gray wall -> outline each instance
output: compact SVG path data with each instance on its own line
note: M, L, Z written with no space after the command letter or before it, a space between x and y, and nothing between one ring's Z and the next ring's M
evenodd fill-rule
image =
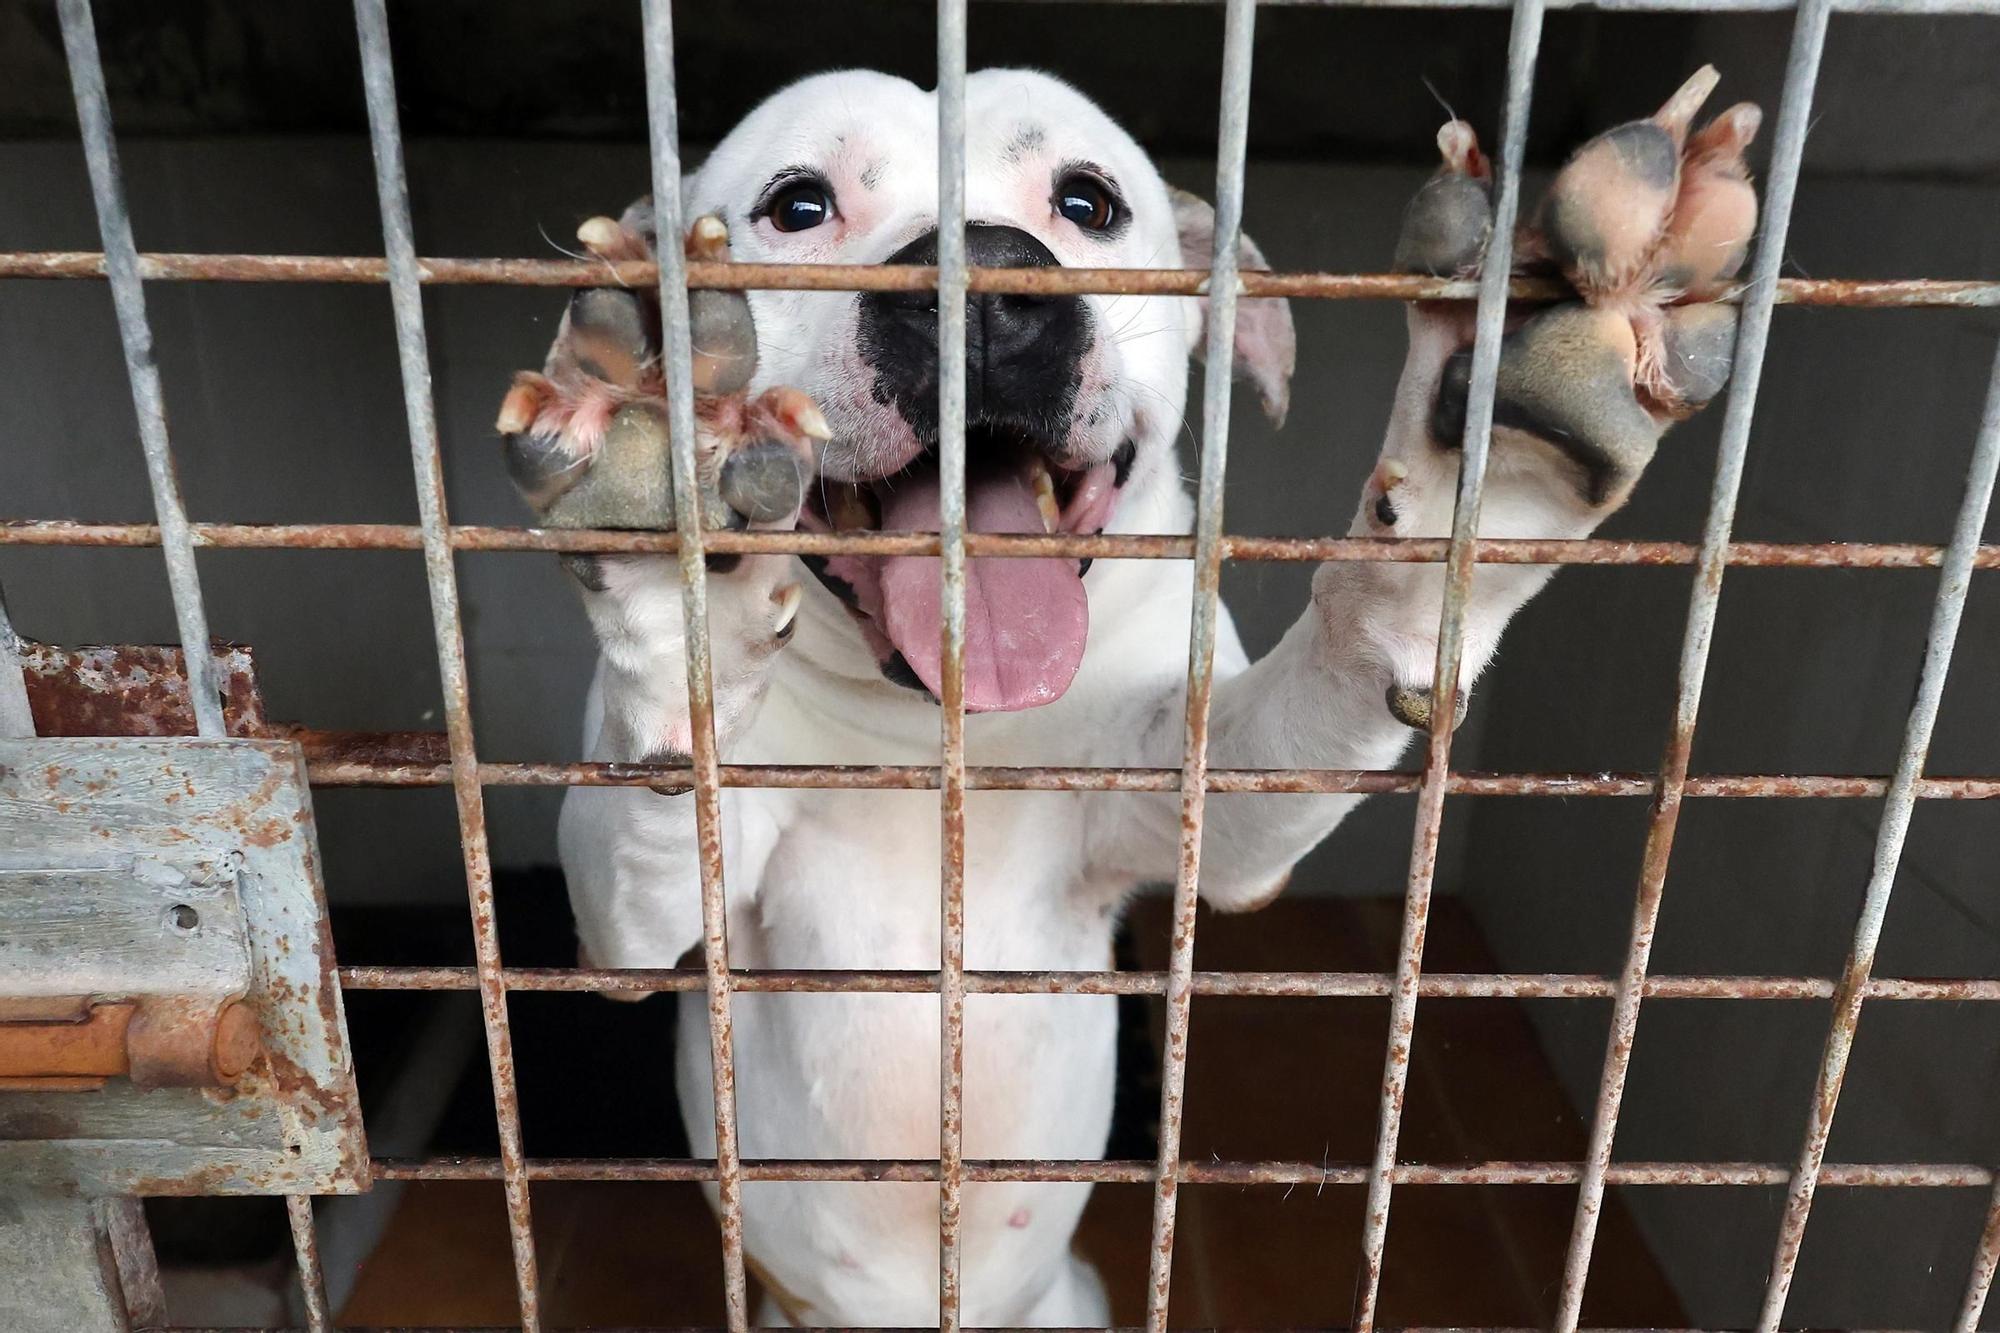
M1995 313L1788 312L1777 316L1735 533L1746 539L1944 541L1956 509L2000 322ZM1937 583L1934 572L1734 570L1727 577L1694 753L1694 772L1888 772L1895 761ZM1475 762L1493 768L1653 768L1665 740L1690 583L1687 573L1571 570L1524 616L1483 689L1489 720ZM1652 965L1660 973L1838 974L1869 869L1879 801L1691 801L1681 818ZM1827 1004L1653 1002L1643 1011L1617 1152L1624 1159L1791 1159L1797 1152L1829 1010ZM1645 834L1647 802L1466 801L1463 890L1501 957L1523 970L1615 971L1622 963ZM1977 1006L1869 1005L1831 1149L1837 1161L1994 1160L2000 1156L2000 1016ZM1824 1195L1811 1227L1792 1313L1795 1320L1914 1328L1950 1322L1983 1202L1970 1191L1854 1196ZM1817 276L1993 275L2000 272L2000 190L1818 179L1802 188L1792 250L1796 268ZM2000 961L2000 808L1929 801L1916 814L1877 964L1881 975L1996 976ZM1732 1326L1755 1319L1782 1193L1653 1190L1627 1191L1703 1326ZM1974 586L1928 772L1993 773L2000 725L1991 685L2000 673L2000 581L1982 573ZM1674 439L1616 531L1655 536L1697 534L1719 414ZM1591 1105L1605 1041L1610 1005L1532 1007L1578 1104Z
M183 484L197 519L414 521L387 295L377 288L158 285L150 292ZM1784 312L1776 326L1738 532L1756 538L1942 541L1956 502L1996 326L1994 313ZM1729 577L1696 756L1696 771L1887 771L1913 684L1934 575L1734 571ZM1569 570L1524 617L1479 692L1460 762L1485 769L1646 769L1658 762L1688 586L1686 571ZM217 552L200 557L216 633L256 644L272 714L335 728L435 727L437 684L420 563L412 553ZM1683 819L1655 963L1661 972L1831 972L1838 969L1865 875L1876 810L1867 802L1693 802ZM91 283L0 283L0 515L145 521L150 513L105 290ZM1643 801L1452 800L1440 886L1472 905L1506 970L1614 970L1620 963L1644 826ZM1642 1025L1620 1156L1787 1159L1795 1152L1825 1005L1653 1004ZM142 248L364 253L380 248L365 144L349 137L129 142L123 151ZM1867 178L1938 120L1857 96L1829 98L1826 159L1803 188L1791 259L1815 276L2000 276L2000 191L1989 184ZM1400 313L1388 305L1319 303L1298 307L1302 371L1290 429L1275 437L1242 411L1227 506L1233 530L1270 534L1339 531L1371 459L1400 358ZM1869 1008L1833 1155L1842 1159L2000 1160L2000 1016L1989 1006ZM494 758L570 758L590 654L582 616L552 561L531 554L461 556L479 745ZM645 175L636 147L420 140L410 154L421 249L436 254L548 254L587 213L621 206ZM1981 1200L1948 1191L1822 1198L1793 1310L1796 1320L1906 1326L1944 1323L1969 1254ZM561 300L547 292L465 289L427 294L453 518L506 524L522 517L500 471L489 421L510 371L538 361ZM1891 974L2000 975L2000 809L1931 803L1919 811L1880 966ZM1419 167L1336 167L1274 162L1252 169L1249 224L1280 267L1378 268ZM336 902L462 901L451 802L443 792L326 791L316 798ZM0 580L23 632L61 642L169 640L173 629L157 552L0 549ZM1700 1324L1751 1319L1776 1218L1776 1193L1646 1190L1631 1200ZM0 248L96 248L78 150L63 142L0 145ZM2000 589L1978 577L1931 771L1994 772ZM1298 891L1394 895L1404 882L1410 801L1373 801L1299 872ZM1700 528L1719 412L1676 433L1613 534L1692 539ZM1254 652L1269 644L1303 605L1305 569L1232 568L1224 585ZM1531 1005L1578 1104L1589 1106L1609 1005ZM495 856L504 866L551 860L552 793L491 791ZM1981 170L1929 136L1932 173ZM1756 67L1769 67L1769 29L1740 29ZM1183 162L1173 174L1199 187L1203 168ZM1936 111L1964 111L1935 84Z

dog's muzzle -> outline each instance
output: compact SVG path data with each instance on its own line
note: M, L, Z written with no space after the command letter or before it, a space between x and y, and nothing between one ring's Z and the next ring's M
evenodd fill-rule
M1091 330L1090 309L1078 297L982 293L968 297L966 340L966 522L971 531L989 533L1095 533L1108 522L1135 455L1129 441L1108 459L1065 461ZM869 293L861 297L856 340L877 402L899 414L924 450L890 475L844 479L830 468L800 522L829 529L939 530L937 301L934 293ZM1083 658L1090 620L1081 562L1067 558L972 559L966 569L965 703L969 712L1008 711L1050 703L1066 692ZM857 617L887 679L935 694L941 693L940 560L932 556L870 557L841 555L808 564ZM1053 268L1058 261L1038 240L1014 227L974 224L967 228L967 259L978 267ZM936 264L938 237L932 230L885 262L918 265Z
M1090 336L1090 316L1080 296L978 293L968 296L966 328L966 408L968 424L1021 431L1052 443L1067 434ZM857 333L862 358L875 372L878 393L886 395L920 440L933 445L937 437L937 299L934 292L870 292L861 298ZM973 223L966 228L967 263L982 267L1028 268L1057 267L1058 261L1043 243L1016 227ZM932 229L886 260L890 264L933 266L938 262L938 233Z

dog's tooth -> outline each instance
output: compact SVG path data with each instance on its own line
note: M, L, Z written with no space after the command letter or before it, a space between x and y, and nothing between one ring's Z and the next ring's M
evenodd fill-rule
M1382 459L1376 470L1376 479L1380 489L1385 492L1393 489L1408 477L1408 467L1398 459Z
M1031 472L1037 507L1045 526L1045 532L1054 533L1060 525L1061 511L1055 492L1053 479L1045 464L1036 459Z
M775 590L771 596L777 608L777 619L772 633L782 635L792 623L802 602L802 585L792 583Z
M858 487L848 484L830 483L829 514L837 531L851 531L873 527L872 517Z

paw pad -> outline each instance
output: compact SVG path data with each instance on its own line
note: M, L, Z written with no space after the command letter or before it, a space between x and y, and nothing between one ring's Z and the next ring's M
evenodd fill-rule
M496 421L512 479L546 524L557 527L672 530L676 524L657 296L648 290L610 286L580 291L571 298L543 371L517 374ZM710 531L787 523L797 511L816 468L815 443L828 437L827 422L807 395L784 387L745 397L757 364L757 343L748 300L742 291L702 290L689 293L702 524ZM617 263L651 256L653 241L651 211L642 202L620 219L591 218L578 229L579 240L598 258ZM697 219L684 242L691 259L727 260L727 233L719 218ZM587 589L602 591L605 582L600 558L578 557L566 563ZM725 573L739 557L713 556L710 569Z
M1757 205L1744 157L1762 118L1754 105L1738 104L1695 132L1693 119L1720 77L1704 66L1651 117L1612 128L1583 145L1560 170L1515 248L1526 271L1556 269L1576 292L1577 300L1511 314L1498 371L1494 423L1549 443L1574 464L1574 488L1592 507L1619 503L1647 464L1665 427L1706 405L1725 384L1734 348L1735 311L1712 303L1740 269L1756 224ZM1412 201L1395 257L1398 268L1441 276L1475 273L1490 217L1486 163L1465 123L1453 121L1438 136L1443 165ZM1429 427L1436 446L1456 449L1463 441L1471 333L1469 309L1419 306L1419 317L1448 322L1460 350L1446 353Z

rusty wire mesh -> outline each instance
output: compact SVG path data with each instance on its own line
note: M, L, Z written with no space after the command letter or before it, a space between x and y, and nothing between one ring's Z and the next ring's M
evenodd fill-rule
M385 240L384 257L138 253L131 234L89 0L58 0L104 250L0 253L0 279L105 279L113 296L159 521L151 526L24 518L0 523L0 545L161 546L185 647L208 639L193 552L205 547L420 550L425 558L447 719L446 735L298 732L314 785L451 786L477 945L475 967L343 967L347 989L475 991L481 999L499 1130L497 1159L377 1159L382 1180L497 1180L505 1187L522 1328L542 1328L528 1185L539 1180L715 1181L720 1189L728 1328L748 1327L740 1195L743 1181L938 1181L941 1193L940 1327L958 1327L958 1198L966 1181L1091 1181L1151 1184L1154 1208L1147 1330L1166 1328L1178 1184L1320 1183L1365 1186L1363 1274L1352 1327L1371 1330L1395 1185L1576 1184L1579 1196L1555 1327L1576 1330L1604 1191L1609 1185L1787 1186L1759 1329L1779 1327L1816 1188L1993 1188L1993 1202L1970 1266L1956 1328L1974 1331L2000 1261L2000 1185L1992 1168L1973 1164L1827 1164L1823 1155L1863 1002L2000 1001L2000 981L1874 977L1873 956L1914 800L2000 799L2000 776L1926 777L1922 768L1972 570L2000 568L2000 548L1978 542L2000 462L2000 357L1973 456L1963 505L1949 545L1733 542L1730 534L1773 306L2000 308L2000 283L1945 280L1861 281L1778 277L1828 18L1832 12L1993 12L1992 0L1798 0L1754 273L1738 294L1743 321L1706 527L1700 543L1476 539L1504 301L1555 293L1505 273L1545 0L1481 0L1513 11L1494 236L1502 253L1479 283L1379 274L1237 272L1255 0L1226 0L1213 270L968 270L954 224L963 219L965 0L939 0L941 261L937 268L685 263L671 246L660 263L615 265L619 281L660 286L681 534L454 526L447 517L419 289L429 283L583 287L604 281L604 265L545 260L419 258L414 246L384 0L354 4ZM964 530L962 292L1210 294L1213 338L1227 348L1237 296L1477 300L1477 333L1458 507L1451 539L1259 538L1226 534L1221 520L1230 391L1226 354L1208 357L1197 525L1193 535L1000 536ZM942 533L703 533L694 499L686 296L689 287L940 291L944 520ZM421 523L253 526L188 522L177 491L143 293L148 281L387 283L392 294ZM904 766L744 766L719 763L709 693L704 552L938 554L945 566L941 763ZM1184 758L1179 769L982 768L965 764L963 742L964 560L997 554L1190 560L1195 584ZM453 552L463 549L677 553L685 589L695 750L689 765L483 762L474 750ZM1447 569L1430 736L1421 773L1209 769L1205 737L1222 561L1442 561ZM1656 773L1486 774L1452 769L1449 752L1463 606L1475 562L1694 566L1672 731ZM1942 569L1920 686L1894 775L1691 775L1688 762L1724 571L1730 566ZM726 786L938 789L943 823L941 962L938 971L742 971L728 965L717 796ZM1179 791L1184 825L1172 954L1165 972L980 972L963 967L963 793L976 789ZM699 827L705 963L699 970L507 969L500 960L482 798L486 785L649 785L692 784ZM1203 805L1207 792L1404 792L1419 798L1398 965L1393 973L1195 971L1193 953ZM1445 795L1648 797L1652 813L1625 966L1615 975L1424 973L1422 948ZM1846 965L1838 978L1650 975L1648 962L1679 811L1688 797L1883 799L1874 870ZM941 995L942 1135L936 1160L741 1160L735 1140L730 998L737 991L925 993ZM960 1143L962 996L975 993L1152 995L1166 1001L1167 1035L1157 1161L964 1160ZM506 1004L510 991L706 991L719 1148L714 1160L531 1160L524 1155ZM1375 1156L1367 1163L1181 1161L1178 1150L1189 1012L1194 995L1377 996L1392 1001ZM1611 999L1615 1008L1585 1160L1431 1165L1401 1160L1397 1150L1402 1094L1419 998ZM1833 1000L1806 1140L1795 1163L1611 1161L1611 1146L1642 1000ZM677 231L679 160L670 5L644 0L647 101L662 234ZM308 1327L330 1328L310 1199L288 1200ZM186 653L199 735L224 734L206 652ZM1643 0L1622 8L1794 8L1788 0Z

